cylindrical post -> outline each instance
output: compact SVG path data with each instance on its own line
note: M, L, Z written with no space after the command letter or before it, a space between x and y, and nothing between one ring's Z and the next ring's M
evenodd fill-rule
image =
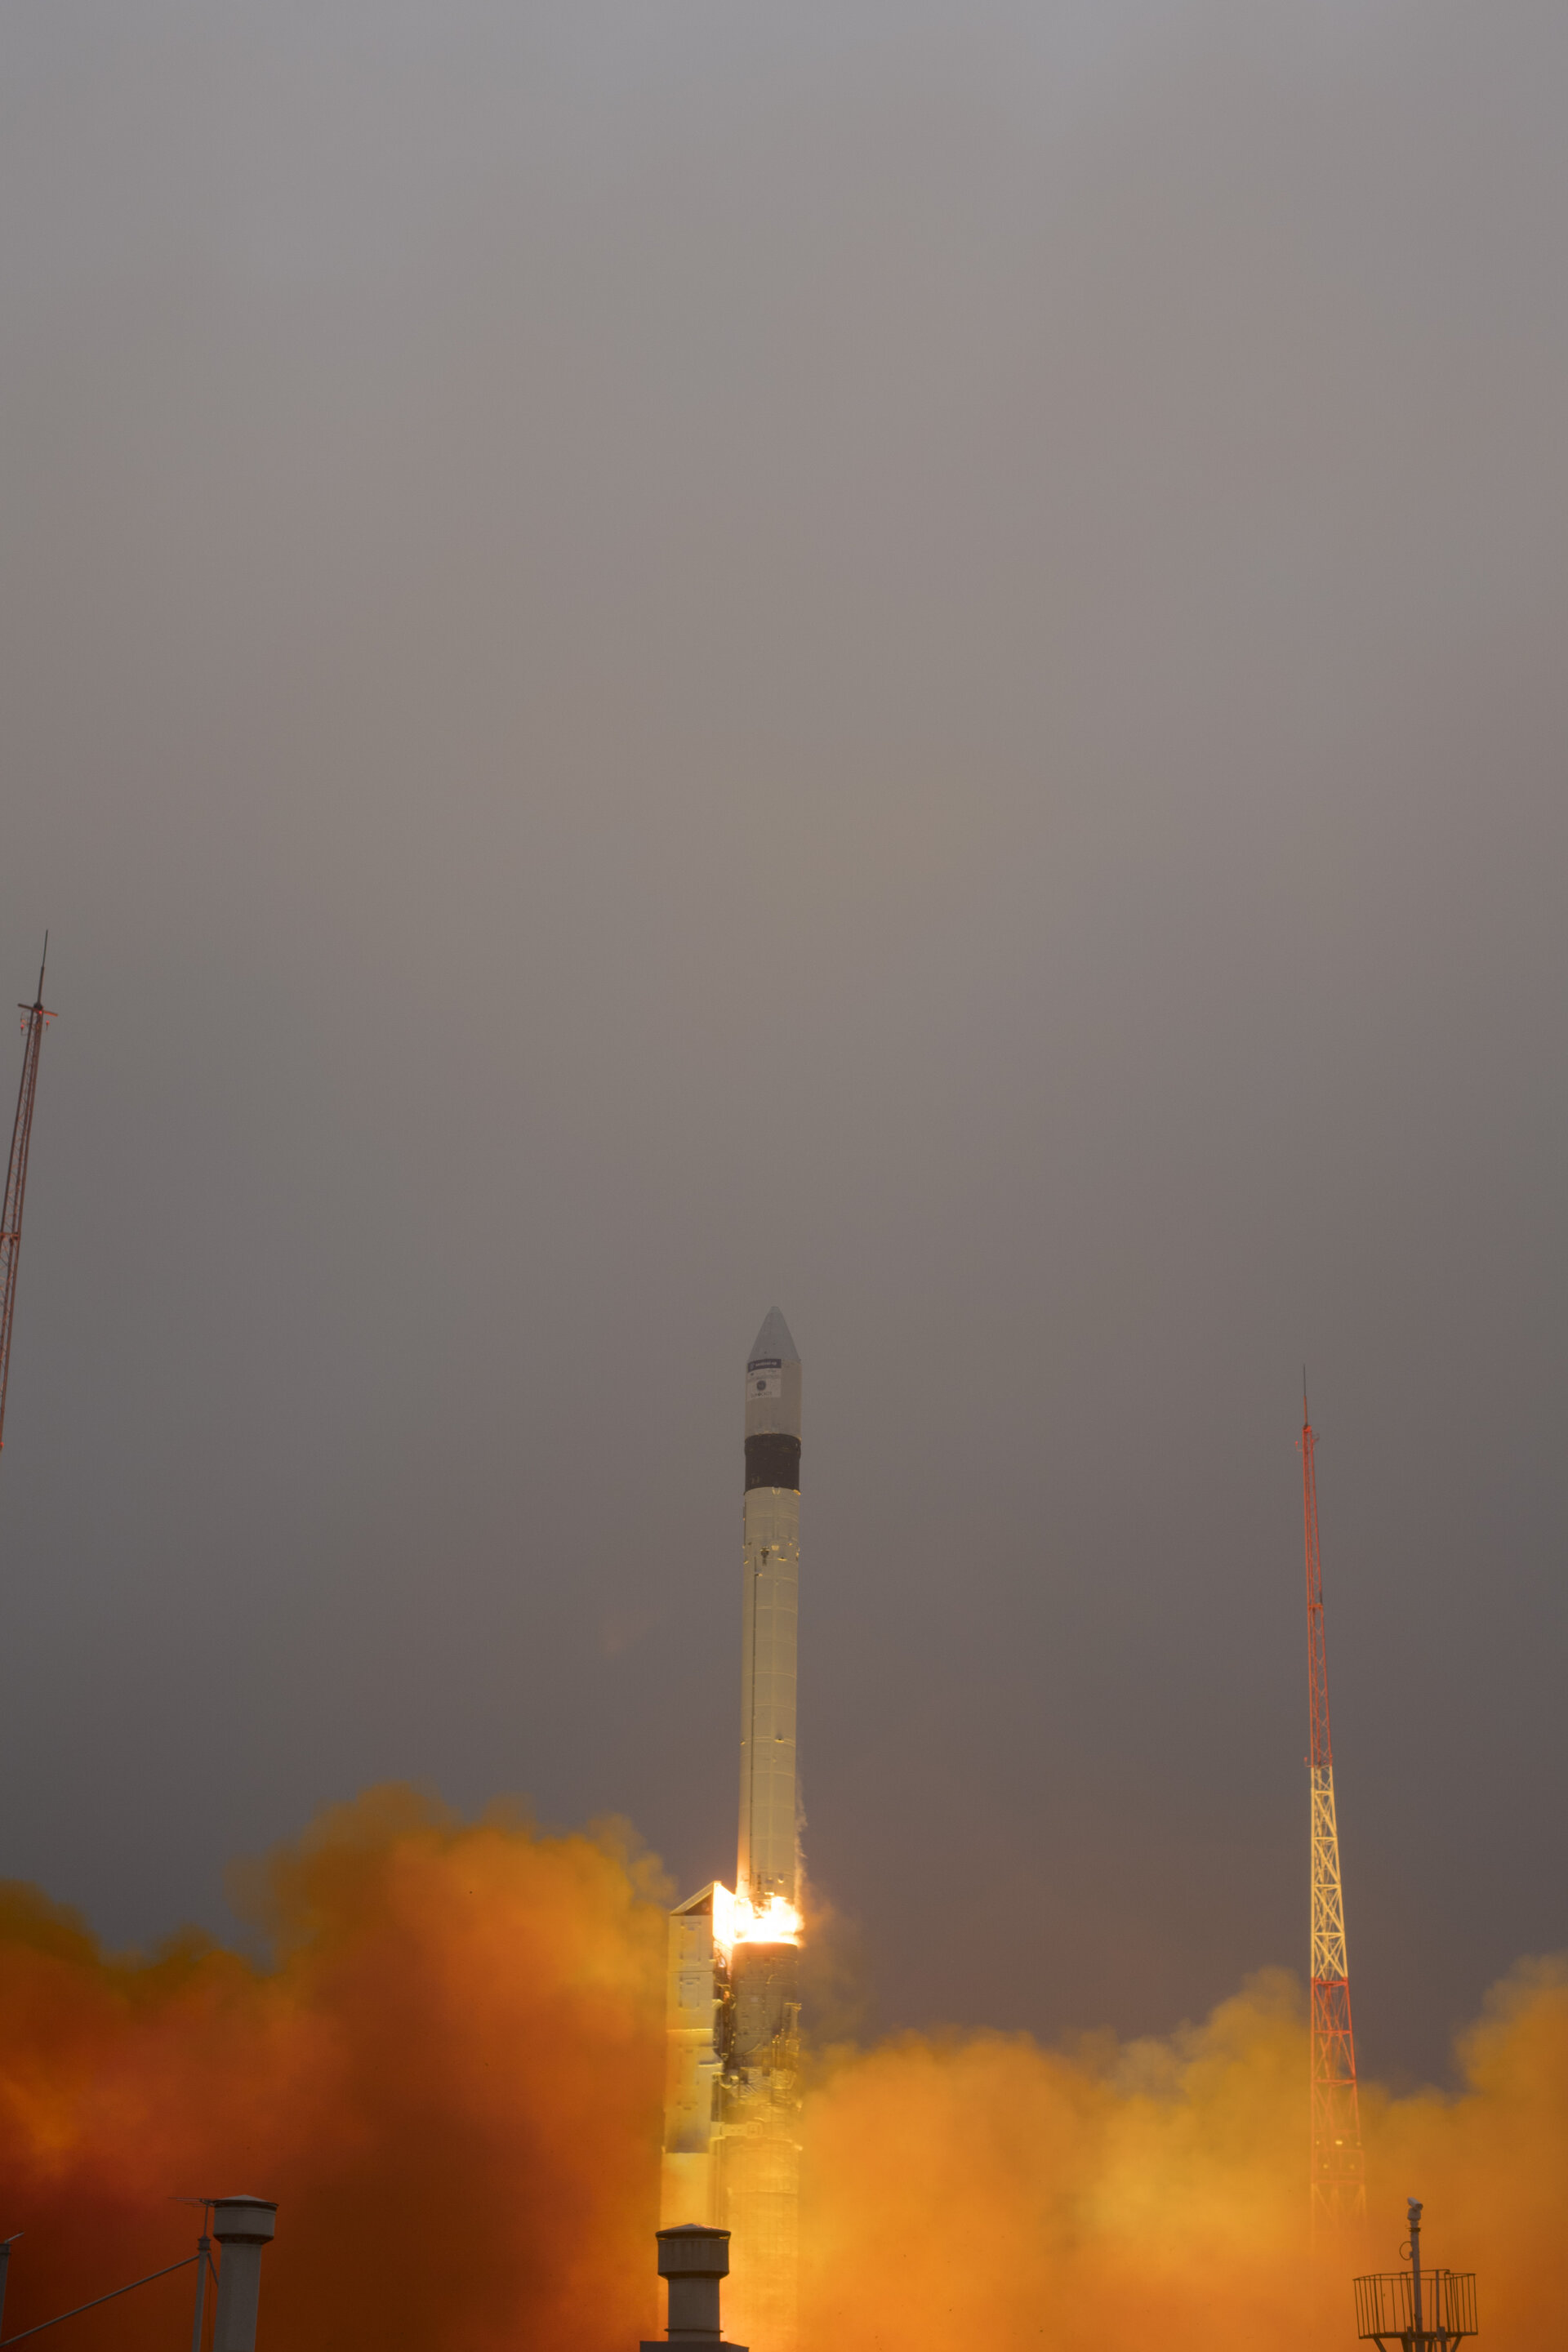
M1407 2202L1411 2252L1413 2289L1413 2315L1415 2352L1422 2352L1425 2341L1420 2252L1420 2223L1423 2208L1420 2201L1411 2199Z
M727 2345L722 2338L721 2314L721 2283L729 2272L730 2231L693 2223L658 2231L658 2269L668 2286L667 2344L644 2344L640 2352L668 2352L668 2347L687 2347L689 2352L744 2352L744 2348Z
M249 2196L234 2196L215 2202L213 2231L223 2251L219 2275L213 2352L255 2352L262 2252L275 2234L277 2203Z
M717 2341L721 2335L721 2282L729 2270L729 2232L699 2225L687 2225L658 2234L658 2268L668 2285L668 2336L672 2339L687 2336L709 2336Z

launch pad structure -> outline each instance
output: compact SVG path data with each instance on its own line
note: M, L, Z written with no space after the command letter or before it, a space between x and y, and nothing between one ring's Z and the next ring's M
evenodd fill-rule
M776 1307L766 1317L747 1360L744 1398L740 1816L734 1889L712 1881L672 1912L669 1922L666 2117L660 2198L662 2228L702 2225L731 2233L733 2326L755 2352L794 2352L798 2257L799 1953L801 1931L796 1742L796 1677L802 1366L787 1326Z

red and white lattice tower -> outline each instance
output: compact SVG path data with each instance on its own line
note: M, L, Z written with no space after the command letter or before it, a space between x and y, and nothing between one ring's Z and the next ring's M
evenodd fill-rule
M1315 1437L1308 1415L1304 1388L1301 1440L1309 1647L1310 1814L1310 2204L1315 2239L1365 2220L1365 2192L1332 1765L1315 1475Z
M0 1221L0 1446L4 1441L4 1425L24 1202L41 1042L46 1024L53 1017L41 1002L45 966L41 962L37 999L32 1005L19 1006L23 1014L24 1060Z

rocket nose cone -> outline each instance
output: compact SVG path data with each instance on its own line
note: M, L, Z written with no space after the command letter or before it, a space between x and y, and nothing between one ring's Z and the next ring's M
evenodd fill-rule
M776 1307L770 1310L753 1343L745 1375L745 1432L748 1439L775 1433L786 1433L798 1441L801 1431L802 1370L796 1347L781 1313ZM786 1481L770 1481L795 1486L798 1479L793 1475Z
M748 1362L769 1358L780 1364L799 1362L800 1359L790 1331L780 1310L774 1306L765 1318L752 1345Z

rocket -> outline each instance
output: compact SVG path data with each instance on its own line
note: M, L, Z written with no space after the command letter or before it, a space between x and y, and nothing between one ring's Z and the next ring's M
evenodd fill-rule
M759 1915L776 1906L795 1908L797 1885L796 1669L801 1439L802 1365L784 1319L775 1307L767 1316L753 1344L745 1381L741 1787L736 1896Z
M748 1357L744 1383L739 1837L734 1889L711 1882L670 1915L666 2114L660 2205L664 2228L700 2222L731 2231L735 2299L756 2352L788 2352L795 2340L797 2183L798 1969L801 1931L796 1744L796 1668L802 1362L781 1312L768 1313Z

